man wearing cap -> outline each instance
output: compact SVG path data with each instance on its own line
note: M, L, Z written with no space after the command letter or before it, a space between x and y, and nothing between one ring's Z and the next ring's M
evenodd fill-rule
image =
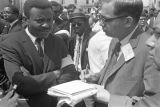
M85 15L82 11L83 10L77 9L73 12L74 13L70 15L70 20L72 24L73 31L71 39L69 42L69 52L71 55L74 61L74 63L78 71L86 68L87 63L86 58L87 60L87 56L86 47L87 47L90 34L91 29L90 29L89 25L88 20Z

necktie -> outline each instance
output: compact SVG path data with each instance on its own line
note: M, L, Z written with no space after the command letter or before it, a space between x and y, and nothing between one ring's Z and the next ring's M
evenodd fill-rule
M114 50L111 56L111 58L109 62L108 69L109 73L113 67L117 62L117 59L119 55L120 49L120 47L121 45L119 41L116 45Z
M120 42L116 42L116 45L113 41L110 45L111 47L113 44L113 47L109 49L109 56L104 67L101 71L102 74L99 80L98 84L102 84L101 85L105 84L106 79L104 78L108 75L109 75L114 66L117 62L117 59L119 55L121 45Z
M43 50L41 45L42 39L43 38L37 38L36 41L37 46L39 55L42 57L44 56Z

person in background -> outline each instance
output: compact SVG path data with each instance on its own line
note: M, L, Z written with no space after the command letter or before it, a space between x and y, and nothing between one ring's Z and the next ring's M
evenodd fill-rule
M76 8L77 7L73 4L69 4L67 7L68 13L70 15L73 13Z
M7 26L8 22L2 18L0 18L0 34L3 33L3 30L5 26L6 24Z
M48 95L47 92L48 88L58 84L77 79L79 79L79 75L76 71L72 60L68 53L67 49L63 40L60 38L51 34L52 29L53 25L52 23L54 19L52 12L52 6L48 0L27 0L24 4L24 13L27 18L28 25L27 25L26 29L3 36L3 40L0 44L0 47L4 61L4 64L7 75L12 84L16 84L18 86L16 92L22 96L20 97L28 99L26 103L27 103L29 107L56 107L57 103L57 98Z
M103 30L102 31L102 26L100 26L100 22L98 14L99 14L99 9L98 11L100 3L101 2L97 2L97 5L94 6L97 8L93 8L92 12L91 13L91 17L93 16L95 20L95 23L93 27L92 28L92 32L93 36L90 39L88 45L88 57L90 70L87 72L92 74L100 72L103 67L104 67L105 63L108 58L108 52L110 43L112 39L111 37L107 36Z
M143 11L139 20L139 25L142 29L144 32L148 32L148 33L152 34L152 30L153 31L149 24L148 23L149 18L148 20L149 16L149 14L147 10L143 10Z
M139 23L140 26L144 32L148 30L149 26L148 22L147 24L148 18L148 11L147 10L143 10L143 11L140 18Z
M98 32L90 38L88 45L88 57L90 70L89 70L90 72L88 73L99 73L102 69L104 67L105 63L108 58L108 52L110 44L110 43L112 39L111 37L107 36L103 30L101 30Z
M150 49L149 54L152 61L153 59L153 62L156 68L152 70L159 70L156 72L159 72L160 64L160 54L159 56L160 50L160 16L159 14L156 18L155 23L153 27L153 32L152 36L150 36L146 42L146 44Z
M20 31L23 27L22 26L22 20L19 19L19 11L17 7L13 5L8 5L5 7L4 8L3 12L4 10L4 20L5 20L9 23L5 25L3 31L2 35L3 34L8 34L8 33Z
M62 18L62 15L63 9L62 5L58 3L55 1L51 1L52 6L53 14L55 18L55 19L53 23L53 29L52 33L54 33L54 35L61 37L64 41L66 45L67 49L68 47L68 40L70 36L69 29L69 22L68 18L67 20Z
M91 29L90 29L88 21L84 13L77 8L70 16L70 22L72 23L73 33L73 34L70 40L69 41L69 52L72 57L73 60L76 67L77 71L82 71L80 70L85 69L88 62L88 58L86 49L88 46L88 41L90 37L90 35Z
M63 23L63 20L59 17L61 13L62 15L63 7L60 5L62 4L60 4L55 1L51 1L52 8L54 17L55 19L53 23L53 27L54 33L62 29L58 27L60 26L59 25Z

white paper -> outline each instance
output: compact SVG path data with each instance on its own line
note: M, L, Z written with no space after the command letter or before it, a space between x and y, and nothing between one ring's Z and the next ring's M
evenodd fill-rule
M60 105L63 105L65 103L70 104L68 105L73 106L84 99L93 95L97 93L97 89L96 88L93 84L89 84L81 81L82 80L76 80L69 82L65 83L55 86L52 87L48 89L48 95L55 96L59 98L60 99L58 103L58 107L60 107Z

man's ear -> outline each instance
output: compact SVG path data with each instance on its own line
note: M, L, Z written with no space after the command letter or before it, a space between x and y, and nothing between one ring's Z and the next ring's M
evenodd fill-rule
M127 16L125 19L124 24L125 22L125 27L130 27L131 26L133 22L133 18L131 16Z

